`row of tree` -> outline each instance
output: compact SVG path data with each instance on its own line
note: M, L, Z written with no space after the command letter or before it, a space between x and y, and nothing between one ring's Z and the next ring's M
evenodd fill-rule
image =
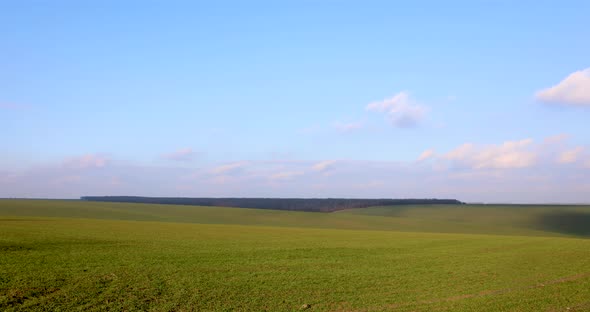
M90 201L113 202L136 203L165 204L186 205L209 206L232 207L267 209L298 211L329 212L347 209L380 206L405 205L426 205L449 204L464 204L456 199L353 199L331 198L310 198L306 199L296 198L187 198L165 197L111 196L85 196L80 199Z

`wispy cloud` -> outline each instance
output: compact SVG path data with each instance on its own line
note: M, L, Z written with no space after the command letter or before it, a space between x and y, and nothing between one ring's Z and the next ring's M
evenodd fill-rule
M336 162L335 160L325 160L327 161L322 161L315 164L312 167L313 170L319 172L325 172L330 170L333 169Z
M350 132L362 129L364 125L364 122L360 121L357 121L353 122L334 122L333 127L338 131L344 133Z
M242 161L240 162L236 162L223 165L215 167L210 171L214 174L220 175L231 174L236 173L242 170L248 163L249 162Z
M192 161L196 155L196 153L190 148L183 148L171 153L166 154L162 155L162 158L167 160L185 162Z
M567 134L561 133L563 134L559 134L547 137L543 140L543 143L549 145L562 143L569 139L569 135Z
M574 72L568 76L556 85L539 91L535 95L536 99L543 102L566 105L583 106L590 106L590 68Z
M435 151L432 149L428 149L421 153L417 160L419 162L421 162L434 157L435 155Z
M447 95L449 96L445 97L445 101L448 102L453 102L457 100L458 98L457 96L453 95Z
M567 164L576 162L580 157L584 150L583 146L579 146L575 148L570 150L563 151L559 156L557 162L563 164Z
M408 128L416 126L425 116L428 111L427 107L418 104L410 98L408 92L401 92L392 97L376 102L371 103L366 106L366 110L376 112L385 113L386 117L393 126L400 128Z
M67 168L77 169L100 168L104 167L110 162L109 158L103 155L95 154L88 154L84 155L67 159L63 162L63 166Z
M59 186L70 184L76 184L81 182L82 178L80 175L66 175L68 176L59 177L53 180L52 183Z
M272 175L271 178L273 180L283 180L290 179L294 177L303 175L306 173L302 171L286 171L284 172L280 172Z
M321 131L322 129L323 128L318 125L312 125L305 127L298 130L297 132L301 134L308 135L316 134L317 133Z

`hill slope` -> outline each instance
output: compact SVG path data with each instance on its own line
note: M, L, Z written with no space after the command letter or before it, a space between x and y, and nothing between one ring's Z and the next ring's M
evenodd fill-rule
M221 207L117 203L78 201L38 200L0 200L0 216L60 217L123 220L180 222L187 223L218 224L230 224L289 227L403 231L422 232L489 234L542 236L561 236L565 235L586 236L590 234L590 206L498 206L476 205L395 206L354 209L322 214L315 213L256 209L244 209Z

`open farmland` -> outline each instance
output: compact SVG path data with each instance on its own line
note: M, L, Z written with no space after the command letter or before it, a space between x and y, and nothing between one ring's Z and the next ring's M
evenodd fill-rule
M0 0L0 312L150 311L155 312L223 311L388 312L517 312L590 311L590 0L552 1L78 1Z
M252 311L294 311L309 303L309 311L585 311L590 309L590 241L586 232L590 206L404 206L355 209L331 213L294 212L236 208L51 201L0 200L0 310L16 311L27 310L51 311L55 310Z

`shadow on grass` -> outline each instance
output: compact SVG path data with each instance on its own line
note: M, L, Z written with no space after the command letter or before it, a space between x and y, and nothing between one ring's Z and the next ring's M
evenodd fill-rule
M23 245L0 245L0 252L22 251L28 251L34 249L30 247Z
M561 212L555 211L540 215L537 221L540 228L546 231L556 232L566 234L579 236L590 237L590 213L572 212Z

